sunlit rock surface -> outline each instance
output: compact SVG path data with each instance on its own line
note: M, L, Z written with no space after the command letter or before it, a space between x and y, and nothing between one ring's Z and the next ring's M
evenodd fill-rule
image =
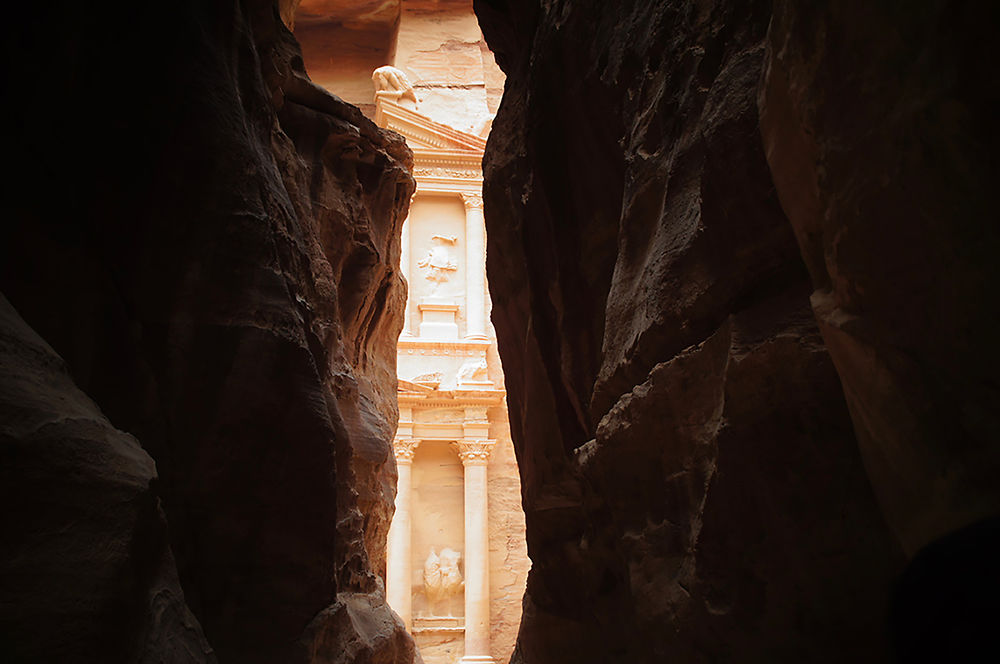
M775 193L758 130L757 89L763 66L769 2L645 2L633 7L587 1L476 3L485 35L508 80L485 158L488 271L513 433L522 475L529 553L533 559L515 662L884 661L887 655L884 621L890 581L902 566L902 552L882 518L864 470L838 378L809 307L810 283L792 229Z
M142 571L138 553L164 536L154 508L160 498L183 598L221 662L411 662L413 643L385 604L380 574L396 478L389 443L395 424L395 341L402 323L403 282L398 274L399 231L413 187L410 154L399 137L376 128L359 111L309 83L296 45L272 2L188 3L168 9L133 3L50 3L5 24L5 41L19 53L8 82L33 102L16 107L9 155L18 163L0 248L2 289L30 326L64 359L76 384L124 435L104 423L109 439L134 447L134 460L83 497L68 491L52 497L52 511L99 510L119 483L147 505L106 511L108 539L135 535L133 552L117 551L106 563L128 587ZM139 601L134 615L107 614L107 656L80 651L73 661L112 661L149 620ZM41 611L5 630L2 644L82 639L65 633L57 612ZM67 575L42 565L30 569L40 589L60 574L70 594L83 595L106 569ZM33 496L40 480L29 474L12 478L6 492ZM206 661L185 652L163 650L155 662ZM30 528L39 505L19 504L20 528ZM51 458L31 461L55 469L73 463L51 448ZM171 590L177 616L186 616L176 583ZM15 557L3 574L18 572Z

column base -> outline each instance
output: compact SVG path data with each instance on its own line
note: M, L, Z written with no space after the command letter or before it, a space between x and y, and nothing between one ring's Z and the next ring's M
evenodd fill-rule
M463 656L460 660L460 664L495 664L495 660L491 656L485 655L473 655L469 656Z

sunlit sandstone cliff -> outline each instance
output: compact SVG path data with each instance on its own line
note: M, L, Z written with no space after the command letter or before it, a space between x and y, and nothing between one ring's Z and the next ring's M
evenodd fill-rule
M405 287L398 273L400 228L413 187L410 153L398 136L379 129L357 110L308 82L297 45L271 2L249 1L225 4L50 3L5 24L5 43L18 52L7 83L32 102L16 105L9 155L17 163L0 248L3 291L14 307L3 310L0 400L4 526L0 565L4 599L0 609L0 659L9 662L411 662L413 642L385 603L380 579L395 481L389 446L396 420L395 341L401 327Z

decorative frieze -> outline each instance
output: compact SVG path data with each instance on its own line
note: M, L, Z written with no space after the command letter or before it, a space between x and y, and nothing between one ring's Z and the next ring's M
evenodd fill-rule
M468 406L464 408L465 420L467 423L484 424L489 424L487 407L483 406Z
M482 172L478 169L465 169L442 167L417 167L412 171L415 177L451 178L466 179L478 179L482 178Z

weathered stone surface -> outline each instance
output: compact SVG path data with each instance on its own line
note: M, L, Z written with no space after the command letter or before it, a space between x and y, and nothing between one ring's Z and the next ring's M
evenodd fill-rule
M221 662L340 662L348 649L362 662L408 662L414 659L412 642L384 603L380 575L394 488L394 467L388 444L395 424L395 340L402 322L403 283L397 273L400 227L413 187L409 152L398 136L380 130L353 108L307 81L296 45L272 2L246 0L224 6L191 1L165 8L133 3L49 3L33 15L6 22L5 43L19 54L8 83L32 101L13 109L19 133L10 141L11 158L20 165L8 203L11 220L0 240L0 279L8 297L34 329L64 358L77 384L118 427L134 435L157 464L162 502L183 594ZM63 628L40 617L21 626L42 638ZM109 649L136 638L135 630L123 629ZM4 490L33 490L30 476ZM39 583L49 583L44 566L35 570ZM129 532L129 521L113 532Z
M289 0L295 5L287 13L293 17L297 23L339 23L350 29L362 29L374 26L383 26L391 28L399 20L401 0Z
M312 80L360 108L370 117L375 117L371 73L381 66L390 65L401 70L413 86L419 112L454 128L485 137L503 89L503 77L483 39L469 0L365 0L305 0L296 8L288 5L287 12L295 15L285 21L294 27Z
M812 304L824 339L840 375L868 472L888 522L910 555L937 537L1000 511L1000 391L996 380L1000 367L995 345L1000 335L1000 317L994 304L1000 276L1000 233L992 194L998 177L995 111L1000 103L1000 88L993 64L993 29L1000 17L996 3L959 3L935 1L910 5L777 2L768 41L767 69L760 96L763 138L781 202L793 224L814 285Z
M166 523L154 486L156 475L154 463L133 437L114 428L96 405L74 385L62 360L19 316L7 300L0 294L0 497L5 507L0 524L4 536L0 548L0 586L4 591L0 609L0 659L6 662L149 662L204 663L217 661L198 624L186 605L167 538Z
M309 661L333 664L393 664L423 661L415 651L413 639L402 627L400 619L390 608L380 594L343 592L338 595L336 603L323 611L311 625L308 636L311 652Z
M405 72L414 86L418 99L420 112L459 130L483 136L496 109L496 103L490 104L490 97L502 87L502 75L491 58L468 0L408 0L403 3L393 64Z
M775 193L759 136L756 98L770 3L665 1L625 5L595 2L476 2L481 26L508 78L485 158L489 280L522 482L531 568L515 662L880 661L887 655L883 621L890 580L903 564L901 551L884 523L867 480L837 377L809 309L809 278Z
M391 63L400 19L400 1L358 2L354 0L341 0L313 2L308 0L299 7L294 20L295 36L301 47L306 68L311 80L352 104L356 105L370 117L374 117L372 73L376 68Z

